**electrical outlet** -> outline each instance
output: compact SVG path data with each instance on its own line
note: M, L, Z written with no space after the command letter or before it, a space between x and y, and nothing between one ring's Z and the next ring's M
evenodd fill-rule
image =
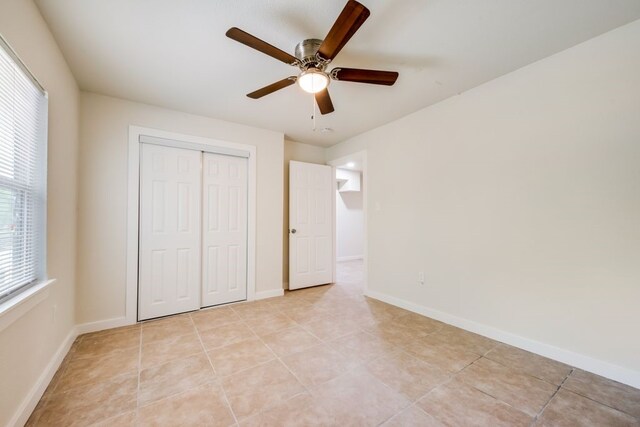
M420 285L424 285L425 283L425 276L424 272L418 272L418 284Z

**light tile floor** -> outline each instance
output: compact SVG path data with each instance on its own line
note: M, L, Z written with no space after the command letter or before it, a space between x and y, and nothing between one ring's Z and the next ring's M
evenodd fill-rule
M338 284L290 292L283 297L211 309L82 336L78 338L31 417L27 425L78 426L199 426L203 425L290 426L640 426L640 390L632 388L362 296L362 265L358 261L340 264Z

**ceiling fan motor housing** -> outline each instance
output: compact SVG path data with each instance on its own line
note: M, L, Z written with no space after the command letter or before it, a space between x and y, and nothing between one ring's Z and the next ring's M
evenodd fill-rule
M319 61L316 55L322 43L322 40L316 39L306 39L296 45L295 50L295 56L300 62L300 68L305 70L311 67L322 70L326 67L327 63Z

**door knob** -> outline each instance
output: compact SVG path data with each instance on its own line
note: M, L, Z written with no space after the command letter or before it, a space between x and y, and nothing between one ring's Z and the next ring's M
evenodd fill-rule
M295 229L291 229L291 233L294 234L298 231Z

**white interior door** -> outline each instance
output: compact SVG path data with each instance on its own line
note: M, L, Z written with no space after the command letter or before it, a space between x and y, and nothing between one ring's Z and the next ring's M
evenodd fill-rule
M297 289L332 282L333 272L332 252L333 248L332 215L332 199L334 192L332 173L332 168L329 166L290 161L289 242L290 254L289 289Z
M203 271L202 307L244 300L247 296L247 195L248 171L246 158L236 157L204 152L203 163Z
M141 143L140 185L139 248L139 319L143 320L198 309L200 305L201 271L201 152L190 150Z

